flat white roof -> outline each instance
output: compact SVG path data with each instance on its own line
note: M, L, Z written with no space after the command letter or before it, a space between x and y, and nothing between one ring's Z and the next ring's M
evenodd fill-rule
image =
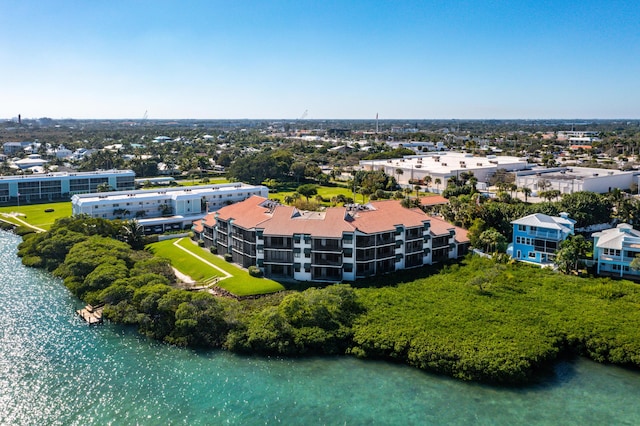
M533 175L538 173L548 179L575 179L598 178L616 175L630 175L637 174L639 171L623 171L616 169L590 168L588 167L561 167L551 168L537 167L531 170L517 173L520 176Z
M446 151L446 152L431 153L422 155L415 155L394 159L370 160L361 160L359 165L364 166L370 165L381 167L392 167L404 169L423 169L438 174L445 174L449 173L453 170L460 170L467 169L472 170L494 168L523 168L528 167L527 159L513 156L501 156L491 155L482 157L467 153Z
M169 198L190 198L197 197L217 191L222 192L230 192L242 189L250 190L253 189L268 189L264 186L258 186L241 183L231 183L227 184L194 186L188 187L173 187L158 189L107 192L84 194L77 194L72 197L80 203L100 202L105 200L116 201L125 201L147 199L155 199L164 197Z
M136 175L132 170L114 170L109 170L85 172L50 172L44 175L24 175L4 176L0 176L0 180L9 180L48 179L68 177L87 177L94 176L117 175Z

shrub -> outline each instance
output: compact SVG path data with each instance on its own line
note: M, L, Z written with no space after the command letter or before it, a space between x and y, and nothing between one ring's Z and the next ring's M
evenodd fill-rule
M200 247L204 247L205 243L203 240L198 240L198 246Z
M212 254L217 254L217 246L211 246L209 249Z
M22 236L29 234L35 233L35 232L32 228L25 226L19 226L15 228L15 232L17 235Z
M230 262L232 262L233 258L231 254L232 253L225 253L224 257L225 261Z
M262 270L258 267L254 265L248 267L248 271L251 276L260 278L264 275L263 274Z
M0 229L5 230L10 230L14 229L16 225L13 224L8 222L4 222L0 221Z

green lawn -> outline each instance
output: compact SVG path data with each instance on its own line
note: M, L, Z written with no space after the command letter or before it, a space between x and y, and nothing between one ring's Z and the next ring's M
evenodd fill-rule
M321 195L325 200L329 200L333 197L337 196L341 194L347 197L353 197L354 195L352 189L340 186L321 186L317 185L318 195ZM283 203L286 196L291 196L296 190L297 186L295 184L287 188L277 192L270 190L269 198L274 199L278 199ZM363 202L363 196L356 192L354 200L357 203L361 203L369 201L369 197L365 197ZM420 192L420 197L432 195L437 195L429 193ZM324 202L323 205L330 206L330 202ZM410 196L415 197L415 191L412 191Z
M56 202L58 203L36 204L32 204L17 206L0 207L0 219L20 225L25 225L12 216L5 216L4 214L18 213L22 214L16 217L33 226L47 230L49 229L56 219L71 216L72 212L72 207L71 202ZM44 211L47 209L53 209L54 211L48 213Z
M332 186L317 186L318 194L325 199L329 200L333 197L337 196L341 194L347 197L353 197L353 192L349 189L344 187ZM287 188L290 190L285 190L277 192L273 192L270 190L269 198L274 199L280 199L281 202L283 202L286 196L291 196L295 191L297 187L293 186L292 188ZM356 194L356 201L362 201L362 197L360 194ZM328 205L331 203L322 203Z
M203 183L201 178L197 177L194 179L188 178L184 178L176 179L176 183L177 183L181 186L188 186L211 185L216 185L230 183L230 182L224 175L219 177L209 177L209 182L205 182Z
M233 276L219 281L218 285L228 291L239 296L273 293L285 289L280 283L264 278L256 278L249 275L247 271L240 268L235 265L225 261L221 258L198 246L188 239L183 238L178 241L179 245L194 254L202 258ZM177 240L168 240L151 244L147 247L156 255L170 259L176 269L198 281L204 281L211 278L224 276L221 272L187 253L174 245Z

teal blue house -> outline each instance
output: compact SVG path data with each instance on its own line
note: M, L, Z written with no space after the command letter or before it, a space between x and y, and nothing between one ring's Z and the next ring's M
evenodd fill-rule
M511 222L513 226L513 238L507 252L515 259L543 265L552 263L561 242L574 233L575 220L569 218L567 213L560 213L559 217L546 215L539 213L535 213L516 220Z

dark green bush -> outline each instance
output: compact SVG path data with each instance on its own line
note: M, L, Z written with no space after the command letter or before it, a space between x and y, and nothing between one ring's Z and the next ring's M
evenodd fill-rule
M263 274L262 270L258 267L254 265L248 267L248 272L251 276L256 277L262 277L263 275Z
M20 225L22 226L17 226L14 231L17 235L22 236L35 233L35 230L29 227Z
M224 256L225 261L230 262L232 262L233 258L232 254L230 253L225 253Z
M218 250L217 251L217 246L211 246L209 249L212 254L217 254Z

